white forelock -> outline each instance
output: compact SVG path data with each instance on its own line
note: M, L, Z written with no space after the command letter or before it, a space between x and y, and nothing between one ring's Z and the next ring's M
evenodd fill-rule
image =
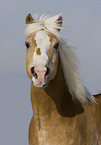
M44 15L41 15L39 19L35 18L34 21L34 23L28 24L25 25L25 29L24 34L26 38L31 34L35 32L40 30L44 30L49 32L53 34L58 38L60 37L60 32L59 34L58 29L62 29L62 27L60 27L58 23L61 21L57 21L61 15L61 14L56 15L51 17L49 16L47 16L43 14Z

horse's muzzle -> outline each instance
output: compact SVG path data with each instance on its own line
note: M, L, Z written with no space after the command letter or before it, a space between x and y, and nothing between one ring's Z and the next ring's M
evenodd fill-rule
M41 67L37 66L39 67L34 67L34 65L31 69L32 82L34 86L41 88L47 85L48 82L50 77L50 71L49 67L43 67L45 68Z

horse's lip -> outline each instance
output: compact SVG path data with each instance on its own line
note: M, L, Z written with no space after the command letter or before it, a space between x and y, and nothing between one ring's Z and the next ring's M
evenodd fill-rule
M39 88L44 88L49 84L47 83L41 84L37 83L39 84L34 83L33 85Z

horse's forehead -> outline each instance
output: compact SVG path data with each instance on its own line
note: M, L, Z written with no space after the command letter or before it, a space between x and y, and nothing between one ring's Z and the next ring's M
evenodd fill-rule
M35 33L33 33L29 35L27 39L32 43L36 44L35 45L35 48L37 44L42 44L43 47L44 42L46 44L51 43L49 44L57 42L58 40L55 35L54 35L51 33L43 31L38 31Z
M39 48L43 51L49 48L51 43L51 41L49 35L43 31L38 31L37 33L36 31L35 38L36 44L38 49Z

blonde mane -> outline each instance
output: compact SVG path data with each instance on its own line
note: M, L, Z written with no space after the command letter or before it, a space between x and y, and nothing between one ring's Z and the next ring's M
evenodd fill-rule
M25 29L25 37L28 37L30 34L40 30L45 30L43 31L49 32L55 35L60 42L59 55L60 53L61 62L65 79L67 86L70 92L73 97L73 99L76 99L83 103L87 103L88 101L88 100L92 102L96 102L94 97L90 94L84 86L83 86L79 71L78 70L78 65L76 57L72 49L63 39L58 31L58 29L63 29L58 24L59 21L57 21L59 17L62 14L58 14L60 15L53 16L52 17L43 15L39 19L34 19L34 23L28 24L26 24Z

